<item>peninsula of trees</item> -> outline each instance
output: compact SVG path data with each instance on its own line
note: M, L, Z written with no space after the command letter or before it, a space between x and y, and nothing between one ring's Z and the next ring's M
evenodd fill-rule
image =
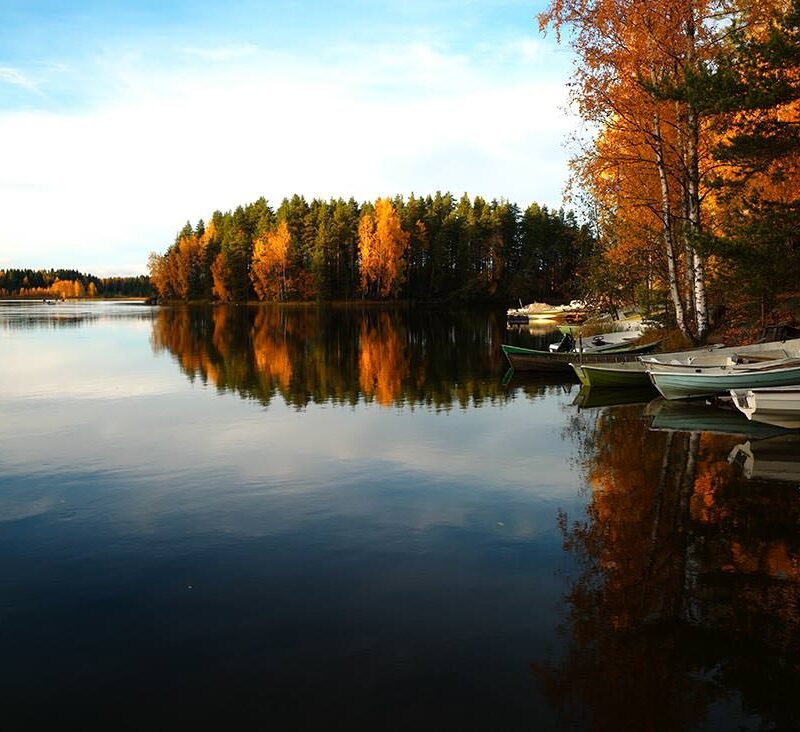
M521 298L568 298L574 295L575 272L592 250L593 239L587 227L578 224L574 214L533 204L523 211L514 203L438 193L434 195L387 198L360 204L353 199L311 200L295 194L273 209L264 198L226 213L215 211L207 222L187 223L164 254L152 253L149 262L150 278L159 297L165 300L273 301L310 300L409 300L431 302L504 302Z

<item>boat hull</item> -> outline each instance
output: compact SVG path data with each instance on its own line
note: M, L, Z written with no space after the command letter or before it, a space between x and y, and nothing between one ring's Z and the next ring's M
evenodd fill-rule
M653 384L665 399L672 400L711 396L718 394L726 394L733 390L743 390L770 387L800 385L800 367L787 368L761 371L729 371L722 373L698 369L692 373L675 370L674 371L649 369L649 376Z
M579 379L587 386L604 388L619 387L652 387L650 379L645 369L638 361L624 362L619 364L607 363L589 364L591 363L573 364L576 372L580 369Z

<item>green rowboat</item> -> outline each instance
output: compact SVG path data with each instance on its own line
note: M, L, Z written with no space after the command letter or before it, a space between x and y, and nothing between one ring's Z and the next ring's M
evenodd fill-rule
M649 376L640 361L634 361L587 363L572 363L573 368L582 384L593 387L638 387L647 388L652 386Z
M660 340L645 344L635 342L594 353L558 352L545 351L504 344L502 349L513 368L519 371L535 371L571 374L573 370L571 363L584 364L630 362L635 361L639 355L652 351L659 345Z

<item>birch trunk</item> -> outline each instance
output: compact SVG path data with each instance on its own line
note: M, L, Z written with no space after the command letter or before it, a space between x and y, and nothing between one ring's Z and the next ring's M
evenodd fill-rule
M686 318L694 320L693 300L694 284L694 265L693 252L688 243L686 232L686 227L689 220L689 199L685 174L680 183L680 202L683 225L683 244L684 268L681 277L686 305ZM685 167L688 158L686 141L683 129L685 125L685 116L680 104L675 102L677 149L679 158Z
M699 195L699 171L697 151L698 127L697 116L691 106L687 115L688 136L687 147L688 166L687 187L689 207L688 214L688 226L691 239L693 278L693 300L697 338L701 342L705 337L708 330L708 315L705 291L705 266L704 258L696 251L696 245L702 232Z
M705 292L705 272L704 259L696 250L702 231L699 190L699 167L698 156L699 122L697 111L690 97L687 102L686 119L686 149L687 155L686 168L688 208L688 226L689 242L692 250L693 280L693 299L697 339L701 342L708 332L708 315ZM695 59L695 19L691 9L687 19L688 63L690 67L694 67Z
M671 209L670 205L669 184L666 167L661 130L661 122L658 110L654 114L654 148L661 192L661 199L663 223L663 235L668 268L668 280L670 296L674 306L677 326L685 335L691 337L691 333L687 326L684 306L679 289L678 282Z

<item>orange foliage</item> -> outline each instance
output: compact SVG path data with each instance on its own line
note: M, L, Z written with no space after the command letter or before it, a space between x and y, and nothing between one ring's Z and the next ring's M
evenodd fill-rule
M376 201L374 215L366 212L359 221L358 231L359 251L361 262L361 286L364 295L385 298L396 294L405 277L405 256L409 245L410 235L402 229L401 222L390 199L382 198Z
M800 605L797 601L800 567L794 531L800 510L795 485L782 492L772 484L768 492L746 482L739 469L726 459L739 437L693 432L648 431L639 407L614 407L605 410L583 428L581 444L587 480L592 487L586 519L569 525L565 515L560 518L567 549L575 553L583 570L568 593L570 650L557 666L535 668L553 702L564 709L577 700L596 729L689 729L704 717L709 700L707 687L692 677L691 669L708 664L709 658L681 635L700 626L735 642L754 642L787 659L796 658L800 636Z
M403 380L409 376L409 366L405 348L405 342L387 313L380 313L377 324L370 323L365 319L361 325L359 357L359 383L366 398L374 397L377 402L383 406L388 406L399 401L403 391Z
M612 265L620 258L627 264L636 260L637 254L658 264L660 281L646 284L668 288L678 326L685 334L702 339L708 330L705 258L695 247L703 231L714 226L706 182L716 163L712 155L711 115L703 110L690 93L679 93L701 68L715 58L730 10L708 0L663 0L659 3L645 3L638 0L554 0L540 18L540 25L575 29L572 44L580 59L572 91L582 117L597 125L598 133L594 145L574 161L578 180L589 189L601 206L606 245ZM633 277L642 276L633 266Z
M213 285L213 294L220 300L224 302L231 300L231 296L229 284L231 275L231 268L223 252L219 252L211 266L211 270Z
M148 259L148 267L150 280L153 287L157 294L161 297L168 297L170 293L170 284L168 274L166 256L159 255L155 252L151 252Z
M85 296L85 290L83 284L78 281L64 280L56 279L50 287L50 292L54 295L61 298L79 298Z
M252 332L252 343L255 363L258 371L270 384L277 383L284 391L288 391L293 371L286 335L283 331L276 328L276 324L270 316L270 312L262 309L258 311Z
M285 300L287 295L287 272L289 248L291 243L291 236L286 221L282 220L275 228L257 237L254 241L253 257L250 275L254 288L260 300Z

